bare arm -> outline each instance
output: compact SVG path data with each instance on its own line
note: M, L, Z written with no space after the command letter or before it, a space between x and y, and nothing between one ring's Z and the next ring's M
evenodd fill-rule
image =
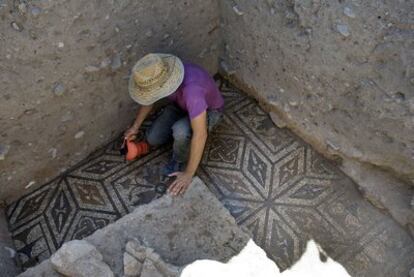
M137 133L141 125L145 119L151 111L153 107L153 105L148 105L150 106L141 106L138 111L136 117L136 118L133 124L125 133L125 138L128 139L132 139Z
M195 173L201 160L205 145L207 138L207 115L205 110L204 112L192 120L191 119L191 124L193 132L191 143L189 160L185 172L193 177Z
M138 130L141 125L145 119L151 111L153 107L153 105L148 105L150 106L141 106L138 111L137 114L136 118L132 127L136 128Z
M190 149L190 155L186 170L183 172L175 172L169 176L177 176L176 180L173 182L169 188L169 192L170 192L174 195L178 195L182 194L186 191L189 186L201 160L207 138L207 114L205 110L203 113L199 115L191 121L191 124L193 132Z

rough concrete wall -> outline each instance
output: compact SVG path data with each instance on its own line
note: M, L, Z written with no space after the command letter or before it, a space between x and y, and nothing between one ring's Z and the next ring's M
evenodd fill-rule
M170 52L203 65L212 73L216 72L219 48L218 33L218 5L216 0L168 0L156 0L136 1L129 0L15 1L0 0L0 153L0 199L11 199L21 194L27 185L34 188L85 157L91 151L123 130L131 121L137 106L127 95L127 81L130 69L138 58L151 51Z
M234 1L221 1L221 7L225 45L222 67L236 80L257 94L260 99L268 103L287 124L324 153L334 154L379 166L391 170L407 180L414 182L414 1L378 1L348 0L332 1L310 0L272 0L262 1L238 0Z

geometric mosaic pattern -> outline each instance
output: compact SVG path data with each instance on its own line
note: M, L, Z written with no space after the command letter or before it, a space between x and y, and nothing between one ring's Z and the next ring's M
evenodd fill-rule
M309 238L313 238L323 246L331 256L341 262L353 276L408 276L408 272L414 265L414 242L409 235L394 222L363 199L350 179L288 130L277 128L268 116L254 100L243 95L236 89L223 82L221 86L221 90L226 99L226 107L222 123L213 133L204 155L199 175L230 211L239 224L250 231L254 239L278 265L282 269L287 268L300 257Z
M115 221L124 215L132 211L135 207L162 196L163 190L159 187L169 180L161 180L159 172L168 159L169 147L165 146L157 149L149 155L139 160L128 163L119 155L120 140L116 140L95 153L66 173L49 183L23 197L8 207L7 212L8 221L19 259L24 270L50 257L64 242L89 236L95 231ZM144 126L144 130L150 123L150 119Z
M288 130L277 128L254 100L242 94L225 82L219 80L221 90L225 98L225 111L221 122L210 136L198 174L235 218L238 224L250 232L254 239L281 268L287 268L300 257L309 238L315 239L326 249L329 255L343 264L353 276L408 276L408 271L414 267L414 241L399 225L365 201L349 178ZM126 163L119 155L119 140L109 144L63 175L10 205L7 210L10 229L23 269L32 266L49 257L66 241L83 238L125 215L140 205L162 196L164 183L171 181L161 179L160 170L171 154L170 146L161 147L137 161ZM149 119L144 129L151 123Z

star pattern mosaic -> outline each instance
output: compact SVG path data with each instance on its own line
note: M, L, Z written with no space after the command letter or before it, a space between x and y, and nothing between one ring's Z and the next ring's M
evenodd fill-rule
M253 238L283 270L300 258L308 239L312 238L322 245L329 255L345 266L352 276L408 276L408 272L414 265L414 241L404 230L387 216L381 213L362 198L352 181L334 166L288 130L277 128L258 104L223 80L218 79L218 84L225 98L225 111L221 122L210 135L198 174L236 219L237 223L250 232ZM113 222L137 207L162 196L169 181L161 177L160 171L171 155L171 147L167 145L156 149L149 154L133 162L125 162L119 154L120 140L118 139L90 156L71 170L11 204L7 210L9 225L22 267L27 268L37 264L50 256L66 241L83 238ZM151 122L150 118L143 128L147 128Z

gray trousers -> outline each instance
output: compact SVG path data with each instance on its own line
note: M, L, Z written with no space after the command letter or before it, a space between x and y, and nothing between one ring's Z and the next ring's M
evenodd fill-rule
M155 146L161 145L173 139L173 158L178 162L187 163L191 142L192 132L191 123L188 114L177 106L171 103L170 105L166 106L160 115L155 120L152 125L148 130L146 136L147 141L150 145ZM211 111L207 111L208 131L209 133L220 120L222 115L221 111Z

